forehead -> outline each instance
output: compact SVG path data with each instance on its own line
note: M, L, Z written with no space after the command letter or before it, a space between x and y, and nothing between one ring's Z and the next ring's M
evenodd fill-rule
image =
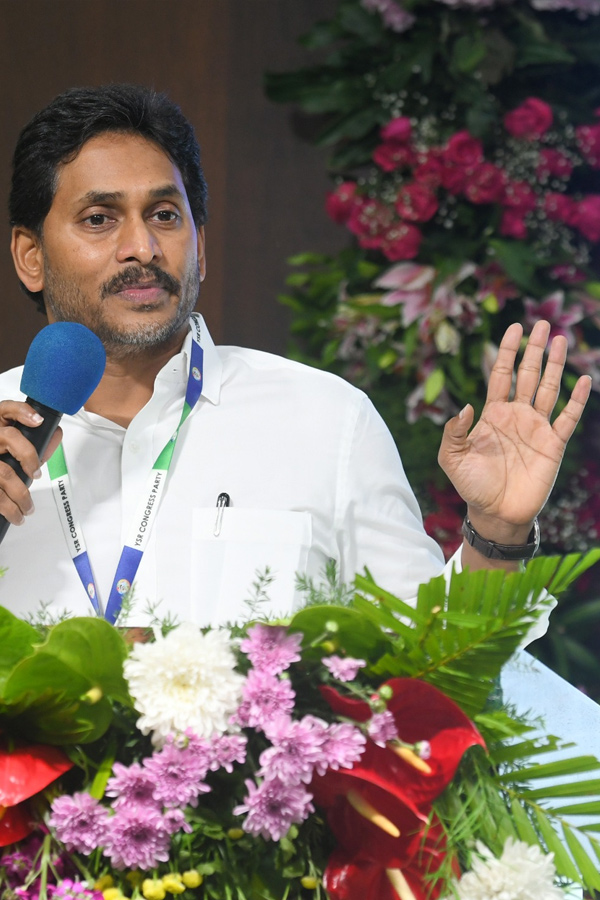
M133 199L147 195L158 187L173 184L186 199L186 191L180 171L163 149L155 143L139 135L108 132L89 139L74 158L58 167L56 187L52 206L77 203L85 200L87 196L92 194L115 193Z

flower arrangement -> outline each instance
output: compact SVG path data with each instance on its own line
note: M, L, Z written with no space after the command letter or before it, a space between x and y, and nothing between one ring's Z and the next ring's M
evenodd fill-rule
M600 102L596 86L600 78L600 4L592 0L339 0L330 19L316 23L300 42L320 60L293 72L267 74L266 89L271 100L296 103L306 115L296 119L318 145L330 148L329 168L333 184L324 204L328 216L345 230L351 243L336 254L300 253L291 260L294 269L282 300L292 311L293 357L340 374L368 392L390 428L432 533L450 553L458 538L462 518L436 465L441 426L468 402L480 413L500 338L511 322L522 322L526 336L539 318L549 319L553 333L566 335L570 348L558 408L580 374L590 374L594 388L587 413L571 443L546 519L556 523L574 500L574 482L593 470L599 444L596 424L600 401ZM545 658L562 673L600 697L600 668L592 663L597 593L578 594L579 633L561 654L546 643ZM541 532L546 552L565 553L573 545L554 528ZM592 546L600 524L595 515L577 528L578 540Z
M286 622L260 622L204 631L190 624L155 627L146 642L128 644L118 629L90 616L36 628L0 608L0 643L7 651L0 660L0 897L4 900L119 900L124 897L164 900L167 895L236 900L323 898L334 900L450 900L561 898L567 881L600 888L594 856L600 854L598 778L585 775L600 769L600 762L587 756L540 763L538 757L559 746L555 738L540 740L493 695L500 671L548 602L543 588L559 593L600 556L595 550L584 557L538 558L523 573L455 573L449 585L440 577L421 587L415 608L377 587L367 574L356 578L356 590L340 592L330 571L328 588L306 582L307 605ZM578 826L570 817L589 816Z

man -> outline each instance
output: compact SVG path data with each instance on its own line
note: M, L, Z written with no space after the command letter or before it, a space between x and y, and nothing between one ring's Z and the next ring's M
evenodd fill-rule
M16 147L11 197L12 251L17 274L26 292L45 309L49 321L80 321L103 340L109 362L99 387L79 415L64 418L64 468L68 468L74 521L85 540L94 576L89 585L75 570L61 526L61 504L50 476L13 423L36 424L29 407L17 398L0 401L0 452L9 451L35 479L31 492L0 462L0 511L13 525L0 549L0 564L9 569L0 583L0 602L19 613L33 612L42 601L75 614L110 610L135 577L134 606L129 625L147 622L146 603L163 602L156 613L207 623L237 618L256 570L270 566L275 579L269 590L274 611L290 611L296 570L317 576L332 557L345 581L366 564L383 586L406 598L414 597L418 584L443 570L442 553L423 531L419 512L388 431L366 397L339 379L267 354L236 348L214 348L203 321L190 318L205 271L204 232L206 190L191 125L168 99L142 87L116 85L65 92L26 126ZM564 411L550 424L565 360L566 340L555 338L540 382L549 325L537 324L518 370L514 400L508 401L522 330L518 324L507 329L489 385L488 401L480 422L471 430L474 410L468 405L445 429L439 461L468 505L467 538L455 562L472 567L515 567L532 552L534 522L553 485L564 449L589 396L590 378L580 378ZM180 429L160 506L153 510L151 534L137 573L122 568L123 552L143 515L149 472L178 427L199 344L204 352L202 394ZM20 371L0 376L0 397L18 398Z

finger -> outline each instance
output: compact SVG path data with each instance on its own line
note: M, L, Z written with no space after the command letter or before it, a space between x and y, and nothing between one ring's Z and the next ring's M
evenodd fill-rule
M534 408L549 419L554 408L559 395L567 353L567 339L563 336L556 336L551 343L543 376L539 384L534 403Z
M22 524L24 517L34 512L34 506L29 492L26 486L12 469L4 463L0 461L0 513L12 524Z
M446 471L446 467L452 455L462 452L466 444L467 436L474 419L474 408L468 403L459 414L448 421L445 426L438 456L438 461L443 470Z
M31 478L37 477L41 464L36 449L18 429L12 426L0 428L0 454L7 453L17 460L25 473Z
M545 350L550 332L550 324L542 320L536 323L528 339L521 363L518 368L516 382L514 400L516 402L532 403L536 394L540 380Z
M590 394L592 383L591 376L585 375L579 378L572 392L569 400L565 407L557 417L552 427L556 434L566 443L572 435L580 419Z
M27 404L19 401L6 400L0 402L0 427L8 425L17 422L32 427L36 427L43 421L43 417Z
M487 392L487 401L506 401L509 397L512 385L516 356L520 347L523 330L519 323L513 323L506 331L500 344L497 357L491 372Z

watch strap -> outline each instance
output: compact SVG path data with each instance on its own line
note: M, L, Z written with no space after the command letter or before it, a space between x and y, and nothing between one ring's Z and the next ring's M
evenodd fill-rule
M475 530L467 515L462 524L462 533L468 544L488 559L492 559L508 561L519 561L532 559L540 545L540 531L537 516L534 522L527 543L522 545L507 545L498 543L485 539Z

